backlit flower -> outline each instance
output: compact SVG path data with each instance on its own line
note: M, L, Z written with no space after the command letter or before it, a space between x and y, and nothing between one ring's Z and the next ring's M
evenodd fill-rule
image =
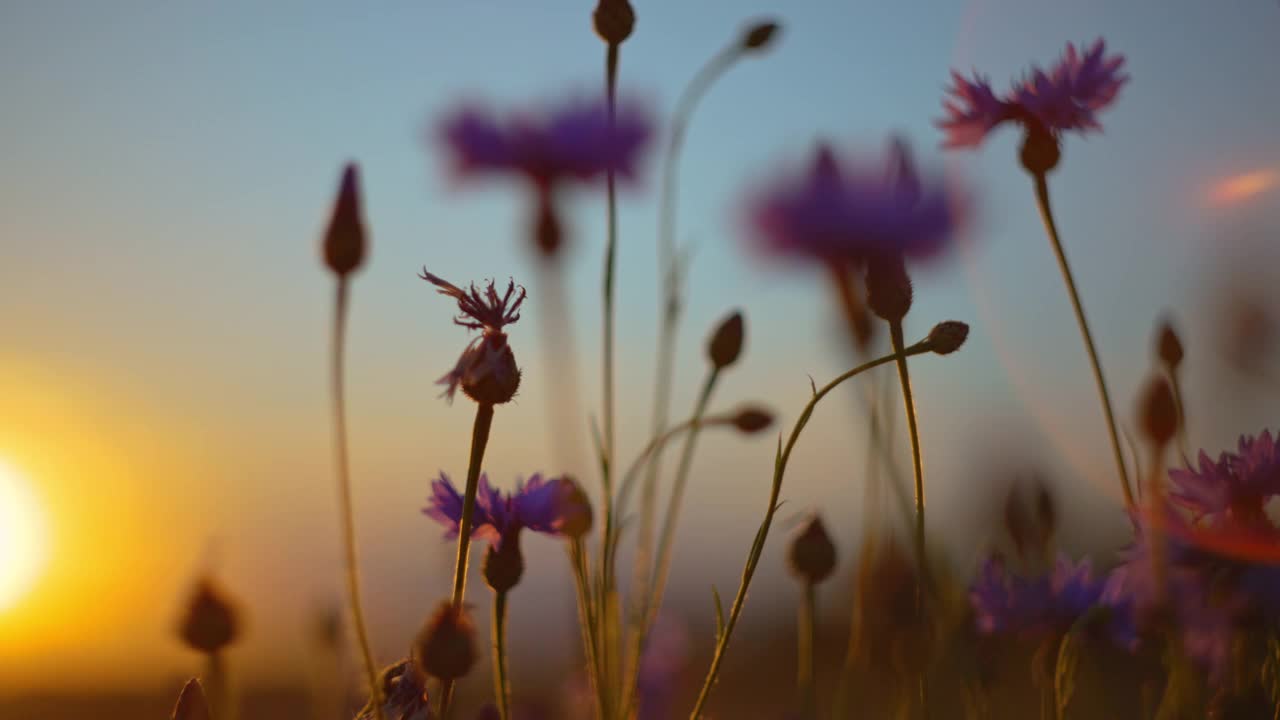
M445 395L451 402L459 386L468 397L479 403L498 404L507 402L516 394L520 381L520 373L503 328L519 320L521 306L526 296L525 289L510 282L504 294L499 294L493 281L489 282L482 292L473 283L468 290L464 290L423 269L420 277L436 286L439 293L454 298L461 312L453 322L470 330L479 330L483 333L467 345L454 367L437 382L446 386Z
M472 523L473 537L487 539L496 544L506 535L524 529L556 536L564 534L566 524L578 510L572 500L573 488L565 478L545 478L540 474L535 474L526 481L519 480L514 491L508 494L490 484L486 474L481 474L479 481ZM432 483L432 494L422 512L445 526L445 539L457 538L462 515L463 497L443 471Z
M1066 131L1084 132L1102 129L1096 114L1111 104L1129 78L1120 71L1126 61L1122 55L1107 55L1104 41L1099 39L1081 54L1073 44L1068 44L1065 53L1050 70L1035 67L1005 95L997 95L986 78L975 73L969 79L953 71L952 81L943 104L946 115L936 123L946 134L944 145L948 147L977 147L995 127L1009 120L1017 121L1029 129L1045 132L1055 137Z
M1171 496L1174 501L1200 516L1210 516L1211 521L1222 521L1224 515L1231 515L1236 522L1247 524L1269 524L1264 512L1264 505L1272 497L1280 494L1280 449L1269 430L1255 437L1241 436L1236 453L1222 453L1216 462L1201 450L1198 460L1199 469L1175 469L1170 471L1169 476L1172 486Z
M986 633L1036 634L1050 632L1065 632L1088 611L1097 605L1102 594L1104 581L1094 576L1091 563L1087 558L1075 564L1068 557L1060 556L1050 574L1029 578L1010 572L1000 558L994 556L984 564L969 593L979 631Z

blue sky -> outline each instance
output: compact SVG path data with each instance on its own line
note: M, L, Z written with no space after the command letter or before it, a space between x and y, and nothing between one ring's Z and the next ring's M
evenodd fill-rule
M425 601L444 588L445 555L416 511L431 472L464 470L468 407L438 402L432 384L466 340L449 322L450 307L413 276L423 264L451 280L514 276L536 289L522 235L527 207L513 186L458 191L445 182L441 153L425 139L431 120L464 98L508 106L598 89L604 48L590 30L590 3L325 2L185 4L122 2L8 2L0 11L0 235L8 251L0 272L1 369L15 385L36 374L118 410L120 419L178 435L200 469L185 489L155 490L180 518L197 517L178 553L195 565L216 536L222 572L240 586L280 585L276 604L253 609L266 619L283 619L337 587L290 558L312 552L319 568L336 568L323 382L329 285L317 262L316 243L342 162L356 159L364 172L374 258L356 282L351 342L353 442L374 610L405 619L386 623L379 643L390 653ZM981 519L969 498L982 449L1045 451L1087 539L1098 509L1115 510L1108 450L1083 352L1024 176L1015 164L1017 133L1005 130L979 152L942 156L933 124L950 67L981 69L1000 87L1033 63L1050 64L1068 41L1087 43L1100 35L1126 56L1132 81L1102 118L1106 133L1067 140L1064 162L1051 179L1059 219L1123 418L1148 366L1147 350L1154 318L1172 309L1193 348L1210 342L1214 272L1224 254L1263 258L1280 216L1275 189L1226 208L1205 202L1212 183L1239 173L1280 169L1279 8L1272 2L789 2L638 3L639 24L622 51L622 85L665 112L692 73L751 17L776 16L785 29L769 56L743 62L712 90L694 121L682 167L679 237L697 244L682 344L681 398L691 399L700 371L697 345L714 321L732 307L746 308L751 343L747 360L722 386L722 405L749 397L772 405L788 424L807 393L807 374L827 378L846 364L819 275L769 266L743 252L735 216L743 189L825 138L851 146L877 146L893 131L909 137L924 160L968 177L983 194L980 224L956 258L920 271L908 335L922 335L938 319L962 319L975 326L971 342L957 357L917 362L918 399L938 525L972 539ZM695 615L704 610L705 572L726 592L734 583L766 491L770 443L721 438L705 443L674 584ZM656 162L639 189L623 196L619 291L622 447L638 449L647 423L655 311ZM786 494L797 510L821 504L848 527L858 516L861 427L850 403L833 405L806 437ZM532 316L512 334L531 382L499 418L489 470L498 478L550 468L537 324ZM575 248L568 269L584 401L596 406L602 202L587 192L576 195L570 218ZM1214 448L1270 419L1257 403L1226 414L1208 390L1191 386L1190 404L1205 414L1195 438ZM558 553L546 551L547 587L563 582ZM168 611L186 576L167 581L157 606ZM1193 372L1212 373L1207 350L1190 360ZM245 652L267 658L268 631ZM1119 512L1096 527L1118 534ZM1264 238L1240 249L1236 236Z

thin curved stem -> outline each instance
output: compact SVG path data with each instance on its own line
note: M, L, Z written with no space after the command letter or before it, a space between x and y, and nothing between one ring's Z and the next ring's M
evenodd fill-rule
M1128 507L1134 507L1134 498L1122 452L1112 404L1093 338L1060 237L1051 208L1046 174L1042 173L1033 173L1037 203L1051 245L1054 251L1081 332L1101 401L1125 500Z
M339 496L341 529L344 548L346 582L356 638L359 646L377 719L385 720L381 689L366 626L360 588L347 438L345 402L345 341L348 306L348 283L345 275L337 278L334 309L332 343L332 375L331 382L334 442Z
M581 538L572 538L568 545L569 558L575 581L580 622L589 679L596 705L596 718L603 718L606 704L605 691L599 663L599 646L597 635L596 613L594 609L585 545Z
M507 592L496 592L493 599L492 616L492 651L495 699L501 720L510 720L510 689L508 677L506 645L506 616Z
M871 369L893 361L899 356L897 352L862 364L842 374L814 393L797 420L784 447L780 437L769 501L765 515L755 537L745 565L741 582L722 632L719 637L709 670L690 716L690 720L698 720L714 686L730 640L745 603L746 595L764 547L776 511L788 461L802 431L807 424L818 402L843 382ZM930 348L926 342L919 342L905 350L901 355L910 356L929 352Z
M462 512L460 520L453 589L450 603L456 608L463 608L475 503L483 460L488 441L494 413L494 405L487 403L478 403L474 424L466 484L464 492ZM442 684L440 714L446 717L452 696L453 681L446 681Z
M915 529L915 542L922 570L925 562L925 497L922 454L912 389L905 355L903 355L903 329L900 321L890 321L891 340L900 383L911 445L914 477Z

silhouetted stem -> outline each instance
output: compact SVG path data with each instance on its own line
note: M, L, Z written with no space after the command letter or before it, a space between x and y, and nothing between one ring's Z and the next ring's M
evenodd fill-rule
M506 637L506 610L507 592L496 592L493 599L492 622L492 653L494 668L495 699L501 720L510 720L509 685L507 670Z
M803 583L803 598L799 608L797 629L798 653L798 671L797 680L800 703L800 720L815 720L817 704L817 692L814 674L815 662L816 588L814 583L806 581Z
M1047 234L1059 265L1086 349L1100 397L1126 504L1130 508L1134 507L1134 498L1122 452L1111 400L1093 339L1072 273L1065 254L1051 209L1046 174L1033 172L1037 202Z
M361 599L348 452L345 405L345 336L348 305L348 285L346 276L339 276L336 285L332 342L332 389L334 438L340 509L340 520L344 551L346 581L354 628L361 654L377 719L385 720L383 704L377 670L370 644Z
M890 321L891 340L900 383L911 445L914 478L915 526L915 542L922 570L925 563L925 492L924 488L922 454L911 383L905 355L903 353L903 329L900 321Z
M474 422L470 456L461 517L459 523L459 530L453 589L450 603L457 608L463 608L469 558L469 549L473 527L473 518L479 479L494 414L494 405L487 403L478 403ZM447 716L453 688L453 681L446 681L442 684L441 697L441 716Z
M613 169L609 168L606 174L607 202L607 234L602 286L603 304L602 396L603 412L603 424L602 461L604 490L603 501L605 508L605 526L602 531L606 543L612 523L612 472L615 450L614 363L615 286L617 243L616 179ZM606 65L606 96L609 132L613 133L616 121L616 82L619 48L618 44L610 43L607 50Z
M764 547L777 507L787 463L803 429L807 424L818 402L843 382L871 369L893 361L898 357L898 352L862 364L839 376L820 389L816 390L797 420L784 447L780 446L775 459L775 466L769 500L764 518L758 530L745 565L741 582L722 633L718 639L709 670L690 716L690 720L698 720L713 688L733 631L745 604L746 595ZM917 355L931 351L927 343L919 342L904 351L903 356Z

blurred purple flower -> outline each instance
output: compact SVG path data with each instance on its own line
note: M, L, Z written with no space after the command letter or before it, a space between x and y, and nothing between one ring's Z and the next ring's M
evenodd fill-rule
M802 256L827 262L861 264L879 255L933 256L945 248L967 215L967 199L937 177L919 175L903 143L893 142L885 158L842 165L829 145L819 144L807 169L786 175L750 196L747 221L756 244L771 254Z
M587 181L599 178L610 170L624 178L634 178L639 157L651 138L653 122L638 102L624 101L617 108L614 128L610 130L608 110L603 100L593 101L575 100L544 111L515 113L505 117L477 106L465 106L447 115L440 126L440 136L451 156L454 175L460 178L507 174L524 177L543 191L564 180Z
M993 129L1007 120L1014 120L1028 126L1035 126L1056 136L1066 131L1102 130L1095 114L1112 103L1129 77L1120 71L1125 61L1123 55L1107 55L1104 41L1100 38L1081 54L1069 43L1062 58L1048 71L1033 66L1030 73L1004 96L998 96L985 78L975 74L970 80L953 71L952 86L947 89L948 97L943 103L946 116L935 124L947 134L943 144L947 147L977 147Z
M1171 493L1172 499L1198 516L1207 516L1211 522L1225 522L1228 515L1233 523L1265 529L1271 526L1263 508L1271 497L1280 495L1280 449L1269 430L1255 437L1241 436L1236 454L1223 452L1215 463L1203 450L1198 457L1199 469L1174 469L1168 474L1173 486Z
M575 512L569 497L570 485L561 478L546 479L539 473L535 473L526 481L518 480L514 491L508 494L490 485L486 473L480 476L473 516L472 533L474 537L487 539L496 544L512 533L525 529L551 535L561 535L563 525L571 513ZM463 505L462 496L445 473L441 472L440 477L431 483L432 493L423 513L445 526L445 540L458 537Z
M689 647L688 635L681 624L668 616L660 616L654 624L646 640L638 671L637 690L639 697L639 708L637 717L641 720L655 720L672 717L672 705L679 686L679 681L687 666Z
M1029 579L1009 572L1001 558L993 557L984 564L969 593L979 631L986 634L1004 633L1021 634L1061 633L1069 630L1074 623L1099 603L1105 583L1094 576L1091 563L1087 558L1075 564L1065 556L1059 556L1052 571L1047 575Z

